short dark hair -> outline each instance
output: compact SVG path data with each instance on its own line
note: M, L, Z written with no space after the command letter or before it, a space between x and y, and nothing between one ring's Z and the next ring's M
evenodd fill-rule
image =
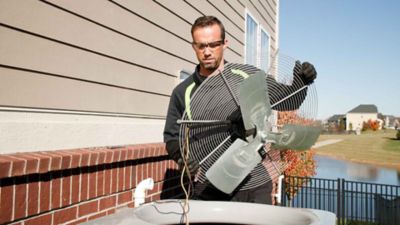
M197 28L202 28L210 26L215 25L215 24L219 26L221 31L221 39L224 40L225 40L225 29L221 21L217 18L213 16L202 16L198 18L197 18L192 26L191 31L192 37L194 32Z

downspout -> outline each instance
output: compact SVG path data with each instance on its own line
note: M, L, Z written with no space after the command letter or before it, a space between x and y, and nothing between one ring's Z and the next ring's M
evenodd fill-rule
M275 194L276 202L276 203L280 204L281 203L282 187L282 183L284 176L285 175L280 175L278 178L277 193Z
M134 193L134 207L138 207L139 206L145 202L146 192L148 190L152 190L154 186L154 181L152 178L148 178L146 179L141 181L137 186Z

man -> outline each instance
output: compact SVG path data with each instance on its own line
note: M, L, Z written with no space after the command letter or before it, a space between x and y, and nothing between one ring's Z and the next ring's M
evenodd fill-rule
M225 38L225 30L223 24L216 18L212 16L202 16L197 19L193 25L191 31L193 40L192 45L199 62L193 74L182 82L173 90L170 101L168 111L164 132L164 141L170 157L174 160L182 167L183 161L179 147L179 125L176 121L180 119L189 106L188 100L203 81L210 76L218 76L223 70L223 73L237 73L238 75L247 76L259 70L251 65L234 64L224 61L224 50L228 47L228 42ZM268 182L260 186L255 186L252 180L267 179L269 177L255 177L254 174L250 178L245 180L236 191L231 194L226 194L218 190L209 183L196 183L194 190L194 198L205 200L219 200L249 202L253 202L271 204L272 182ZM302 63L296 62L295 70L297 70L294 79L302 79L302 83L310 85L316 77L316 72L313 66L309 63ZM286 96L289 89L285 85L277 84L273 77L267 77L267 83L279 86L280 93L276 95L279 99L271 99L271 103L278 101L280 98ZM191 174L196 174L198 167L198 161L190 159L188 163ZM301 103L301 101L294 106L283 108L275 107L276 110L291 110L298 108ZM264 169L260 163L256 169ZM303 91L303 100L305 95Z

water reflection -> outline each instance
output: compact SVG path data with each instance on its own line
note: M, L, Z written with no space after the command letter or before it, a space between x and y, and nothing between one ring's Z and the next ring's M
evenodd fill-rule
M365 182L385 184L396 185L400 185L400 172L395 169L381 167L368 164L357 163L348 161L335 159L323 156L316 155L315 158L317 162L317 166L316 173L315 177L320 178L334 179L341 178L349 180Z
M354 177L360 180L366 181L375 180L377 179L378 175L378 168L371 166L367 166L364 164L359 164L353 163L347 165L347 173L350 177Z

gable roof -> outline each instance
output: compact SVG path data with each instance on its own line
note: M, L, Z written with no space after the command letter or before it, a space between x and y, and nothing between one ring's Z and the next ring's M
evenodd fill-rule
M376 106L372 104L360 104L360 105L349 111L348 113L378 113L378 110Z
M337 122L342 119L345 118L345 115L341 114L336 114L332 116L327 119L328 122Z

